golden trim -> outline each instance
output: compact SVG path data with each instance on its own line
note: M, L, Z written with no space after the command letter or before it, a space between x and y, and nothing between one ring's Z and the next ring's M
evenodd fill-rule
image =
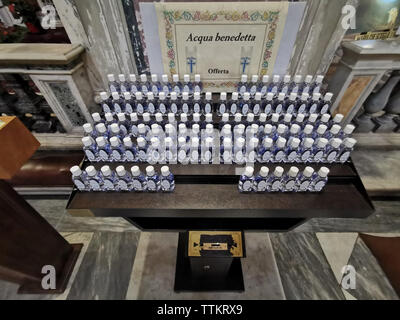
M218 235L230 235L236 245L230 248L231 257L243 257L243 253L242 232L238 231L189 231L188 256L191 257L201 257L201 250L214 251L226 251L229 247L227 243L203 243L200 247L200 240L202 235L209 235L213 236Z

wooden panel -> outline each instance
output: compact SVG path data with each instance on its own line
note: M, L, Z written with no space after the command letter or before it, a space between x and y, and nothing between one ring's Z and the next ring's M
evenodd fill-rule
M294 216L299 214L295 212L304 211L318 213L325 211L334 212L344 210L370 210L369 205L353 184L334 184L333 182L328 184L323 193L287 193L243 194L239 193L237 185L201 184L177 184L174 192L169 194L165 193L120 193L116 192L108 193L83 192L75 194L68 209L84 209L89 208L93 212L97 209L123 209L143 211L147 209L154 209L161 217L165 210L213 210L216 217L218 210L251 210L264 212L271 211L291 211Z
M34 153L39 148L40 144L36 139L22 123L17 117L0 117L0 120L4 121L7 124L0 129L0 155L1 153L0 162L0 179L11 179L13 176Z
M77 258L83 245L72 246L36 211L22 198L13 189L7 182L0 180L0 255L0 278L7 281L11 281L22 285L19 290L20 293L62 293L65 289ZM41 283L43 277L42 268L46 265L50 265L54 267L56 271L56 290L53 291L43 290Z
M335 111L335 113L340 113L347 117L352 109L355 105L359 98L361 96L365 89L370 83L374 76L355 76L346 90L340 103L338 107Z

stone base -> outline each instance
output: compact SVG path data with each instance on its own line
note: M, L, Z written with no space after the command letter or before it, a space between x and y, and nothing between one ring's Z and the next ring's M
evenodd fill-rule
M398 125L395 121L395 120L398 116L396 115L386 114L378 118L372 120L376 123L377 127L374 131L376 133L387 133L394 132Z
M373 120L372 115L368 114L364 114L359 117L353 120L353 122L356 127L356 132L359 133L366 133L373 132L376 127L376 125Z

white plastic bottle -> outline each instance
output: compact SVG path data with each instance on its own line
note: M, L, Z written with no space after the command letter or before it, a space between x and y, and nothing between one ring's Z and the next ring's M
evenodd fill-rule
M285 170L281 167L279 166L277 167L276 167L274 172L270 175L267 181L267 192L279 192L281 189L282 182L282 178L284 171Z
M255 176L254 183L254 190L258 193L263 193L267 191L268 187L268 181L269 170L267 167L263 166L264 167L261 167L259 174Z
M314 174L313 179L313 181L310 187L310 191L315 192L321 192L324 188L328 182L328 176L330 172L330 171L328 168L324 167L322 167L317 174Z
M239 184L238 189L239 187L239 192L244 193L249 193L253 192L254 184L254 175L253 177L254 172L254 168L252 167L246 167L243 175L240 177Z
M282 179L281 191L284 192L292 192L296 191L296 186L297 178L299 173L299 169L296 167L291 167L287 174L284 175Z
M96 162L97 160L97 149L96 144L93 138L89 137L84 137L83 139L82 137L83 149L83 150L87 158L90 162Z
M258 75L253 75L251 81L250 85L249 86L249 92L252 97L254 97L257 92L258 86L258 82L259 78Z
M343 143L343 146L338 157L337 161L341 163L343 163L347 162L350 157L355 145L356 145L357 142L358 141L352 138L346 138Z
M89 190L92 191L96 192L101 191L102 180L94 166L91 166L87 167L85 171L86 171Z
M302 173L301 172L297 178L295 190L297 192L305 192L309 191L310 186L312 182L312 180L314 173L314 169L311 167L306 167Z
M337 138L333 138L329 143L327 147L326 148L324 159L324 162L328 163L332 163L336 161L340 153L341 146L343 141L342 140Z
M218 115L221 116L226 113L227 109L227 93L225 92L221 92L220 96L220 100L218 106Z
M126 171L124 166L118 166L116 169L117 176L116 191L121 191L123 192L132 190L132 177L130 173Z
M79 191L88 191L90 190L87 184L87 177L86 173L82 171L79 167L80 166L75 166L71 168L70 171L72 175L72 180L74 184Z
M145 175L141 173L140 168L137 166L133 166L131 169L132 178L131 187L132 185L131 190L135 192L142 192L146 191L147 187L146 183L146 179Z
M174 176L170 171L169 167L167 166L163 166L161 169L161 178L160 176L161 191L167 193L173 192L175 189L175 180Z
M157 175L153 166L148 166L146 169L146 181L147 191L150 192L157 192L160 190L161 184L160 177Z
M100 171L101 171L102 181L102 191L109 192L115 191L115 186L117 182L117 179L114 172L111 170L109 166L103 166Z

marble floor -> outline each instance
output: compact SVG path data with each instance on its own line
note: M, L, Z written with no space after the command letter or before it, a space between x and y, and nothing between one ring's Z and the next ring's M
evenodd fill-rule
M0 281L0 299L32 300L37 299L69 300L88 299L116 300L171 299L185 300L190 299L221 299L308 300L312 299L335 300L395 300L399 299L379 264L359 235L361 233L385 237L400 237L400 167L398 163L400 152L399 145L383 152L378 142L375 150L361 148L355 153L353 158L367 191L375 195L385 194L398 201L373 201L376 212L366 219L312 219L289 233L245 233L247 256L241 261L244 272L245 293L177 293L173 292L178 233L152 233L142 232L121 218L79 218L68 215L65 210L67 200L46 199L29 200L30 204L71 243L83 243L84 245L66 291L60 295L17 295L17 285ZM348 270L354 270L354 278L348 278Z
M356 299L399 299L378 263L360 237L359 233L372 233L381 236L400 236L400 202L390 201L374 201L377 212L366 220L346 220L342 219L314 220L289 233L245 233L247 256L242 262L246 292L239 293L174 293L173 289L178 233L153 233L141 232L123 219L77 218L67 215L64 210L67 200L28 200L70 243L83 243L84 247L65 293L61 295L17 295L17 285L0 281L0 299L94 299L110 300L133 299L228 299L303 300L316 299L333 300ZM356 289L343 289L342 284L343 279L342 268L347 265L353 266L356 272Z

